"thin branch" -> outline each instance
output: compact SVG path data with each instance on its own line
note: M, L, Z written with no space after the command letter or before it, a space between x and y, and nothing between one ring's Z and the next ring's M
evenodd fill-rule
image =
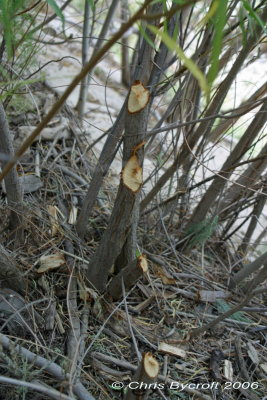
M47 385L43 385L39 383L28 382L21 380L16 379L3 376L0 376L0 382L3 383L19 386L25 387L39 392L43 393L53 399L58 400L75 400L74 397L71 397L64 394L52 388Z

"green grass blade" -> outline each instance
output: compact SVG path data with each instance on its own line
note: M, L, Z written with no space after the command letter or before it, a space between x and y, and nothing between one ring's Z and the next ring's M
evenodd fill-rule
M166 33L151 25L148 25L148 28L156 35L158 35L168 48L172 51L176 52L176 53L181 60L182 62L185 66L192 74L197 80L201 88L205 94L208 99L209 95L209 86L205 76L193 60L187 57L179 45Z
M54 11L60 18L64 26L65 20L64 16L60 8L57 4L55 0L46 0L46 1Z
M265 34L267 34L267 30L266 25L259 16L253 9L250 4L247 0L242 0L244 7L252 18L255 20L257 24L261 26L264 31Z
M223 41L223 35L224 29L227 19L227 0L216 0L217 6L213 21L214 21L214 36L212 41L211 58L210 57L211 65L209 71L207 75L208 84L211 86L217 76L219 67L219 60L221 52Z

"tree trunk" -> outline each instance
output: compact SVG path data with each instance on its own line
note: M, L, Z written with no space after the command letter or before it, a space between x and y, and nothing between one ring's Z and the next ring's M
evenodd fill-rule
M18 244L23 242L24 237L23 218L23 193L21 184L19 180L18 174L15 165L5 177L4 180L7 197L7 201L11 211L10 216L10 227L14 234L15 239ZM14 151L6 115L4 108L0 101L0 146L1 152L8 160L14 158ZM3 169L8 161L4 159L1 164Z
M15 291L23 295L26 289L25 280L22 274L19 270L16 261L4 248L0 243L0 273L1 287L6 287Z
M245 254L250 246L250 241L252 237L264 208L266 201L266 194L267 194L266 190L258 196L257 201L253 209L253 211L250 223L244 236L241 244L238 249L238 253L239 252L243 255Z
M250 187L255 185L255 184L267 166L267 145L266 143L256 158L260 158L252 163L250 163L248 167L237 180L226 192L223 198L219 208L222 211L230 205L234 203L243 197L247 191L248 192Z
M133 213L138 194L142 185L142 170L144 155L144 133L146 129L148 113L149 91L143 87L142 82L136 82L131 87L130 93L128 98L127 127L124 137L123 168L121 174L121 180L109 224L91 261L87 273L87 277L92 286L102 292L105 290L109 272L116 259L119 255L125 242L133 221Z
M146 258L143 254L131 262L125 267L121 269L120 273L113 277L111 281L108 286L107 292L115 301L119 299L123 294L122 287L122 280L123 280L126 292L134 285L138 279L144 275L148 270Z
M153 383L156 379L159 373L159 365L155 358L153 357L151 353L144 353L142 358L136 371L131 381L135 387L131 388L128 388L125 400L144 400L148 399L149 393L153 387Z
M265 252L255 260L252 262L244 266L241 270L231 277L230 283L229 285L229 289L232 289L239 284L246 278L253 273L260 269L264 263L265 264L267 261L267 252Z

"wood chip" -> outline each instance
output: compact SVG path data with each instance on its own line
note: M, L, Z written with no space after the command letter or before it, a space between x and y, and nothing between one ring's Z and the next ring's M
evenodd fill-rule
M200 301L204 302L208 302L212 303L216 301L218 299L226 299L229 297L229 293L225 291L219 290L219 291L201 290L198 293L198 297Z
M232 382L233 380L233 369L231 361L230 361L226 359L225 361L224 359L224 362L223 373L225 377L227 380Z
M160 342L158 346L158 351L162 352L175 356L183 358L185 358L187 354L185 350L182 349L175 346L173 346L163 342Z
M59 231L58 216L58 211L57 207L56 207L52 205L48 205L47 208L48 214L49 212L49 217L51 225L51 236L54 237L57 233Z
M260 361L260 359L257 351L254 346L253 346L251 342L249 342L247 343L248 351L248 355L254 364L258 365Z
M40 266L37 270L38 273L42 273L58 268L66 263L66 261L63 254L58 252L58 253L53 254L45 256L42 256L39 261L40 261Z
M154 267L153 269L156 276L160 278L163 284L168 285L172 285L176 284L176 279L172 278L168 272L162 267L158 265L154 265Z

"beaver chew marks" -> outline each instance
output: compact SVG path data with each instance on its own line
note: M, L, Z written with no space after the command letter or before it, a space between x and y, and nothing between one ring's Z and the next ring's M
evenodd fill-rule
M139 191L141 187L142 183L142 168L140 167L138 159L136 155L135 154L130 157L123 170L122 171L122 178L123 184L133 192L135 193Z
M148 89L146 89L140 81L135 81L133 85L132 84L131 89L128 101L128 112L132 114L137 113L144 109L148 103L150 94L149 93Z

